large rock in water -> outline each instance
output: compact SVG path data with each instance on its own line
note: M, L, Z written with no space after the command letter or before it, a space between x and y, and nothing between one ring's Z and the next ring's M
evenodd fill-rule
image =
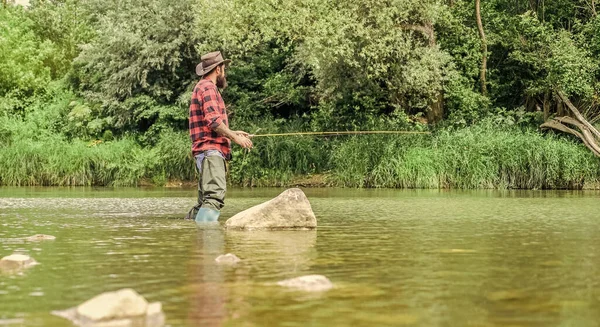
M262 204L250 208L235 215L226 221L226 226L228 229L251 230L308 230L317 228L317 221L309 202L303 191L297 188L293 188L285 191L275 198Z
M277 283L278 285L295 289L310 292L318 292L330 290L334 286L331 282L327 277L320 275L308 275L300 277L284 280Z
M34 259L27 255L21 254L14 254L7 256L0 259L0 271L10 273L18 272L24 269L34 266L38 264Z
M148 303L145 299L132 289L122 289L117 291L103 293L95 297L76 307L61 311L53 311L52 314L71 320L78 326L93 327L124 326L163 327L165 322L165 319L160 302Z

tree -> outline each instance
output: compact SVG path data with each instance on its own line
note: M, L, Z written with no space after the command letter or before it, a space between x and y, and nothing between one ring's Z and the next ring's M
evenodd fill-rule
M52 42L44 40L34 33L33 27L34 23L20 6L13 6L0 10L0 114L23 113L28 104L27 99L36 94L44 92L51 79L51 70L47 64L53 61L57 50Z
M96 114L105 120L105 125L119 132L129 131L146 132L152 129L155 133L169 125L184 128L187 116L188 89L195 78L195 66L199 60L199 56L194 47L202 40L194 31L194 0L180 0L167 2L156 0L136 0L90 1L87 5L99 12L95 28L97 35L90 43L83 46L83 50L75 60L75 71L73 82L90 103L95 107Z
M481 40L481 47L482 57L481 62L480 75L481 91L484 96L487 95L486 81L487 61L487 43L483 26L481 18L480 0L475 0L475 11L478 29Z
M299 86L306 80L313 82L309 98L318 109L312 113L323 118L321 128L355 128L368 126L378 119L395 115L427 113L435 103L439 103L441 109L441 93L446 74L451 68L450 57L436 45L434 27L440 15L441 7L436 1L397 0L384 3L376 1L357 1L298 0L294 1L214 1L203 3L201 13L221 22L217 27L200 21L199 29L211 36L207 44L223 46L234 59L247 57L267 43L272 45L274 50L288 53L284 70L295 72L302 78L291 83Z

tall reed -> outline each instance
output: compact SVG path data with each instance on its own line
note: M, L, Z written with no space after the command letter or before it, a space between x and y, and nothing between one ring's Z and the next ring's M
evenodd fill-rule
M358 187L421 188L508 188L535 189L580 188L587 182L592 183L597 182L600 176L600 161L581 145L571 141L551 135L545 136L535 131L514 129L501 129L488 126L474 126L456 131L441 131L429 137L413 137L401 139L386 138L375 136L356 138L344 143L333 153L331 166L332 180L336 185Z

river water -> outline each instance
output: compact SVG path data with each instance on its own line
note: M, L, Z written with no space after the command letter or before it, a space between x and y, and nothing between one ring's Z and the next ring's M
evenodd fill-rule
M127 287L134 289L149 300L162 302L168 326L572 326L597 326L600 319L600 193L575 191L466 191L305 189L318 220L317 231L273 232L238 232L198 229L193 222L180 219L194 202L194 190L162 189L0 188L0 257L16 252L29 254L41 263L20 275L0 275L0 326L72 326L69 322L51 315L50 311L72 307L100 293ZM230 190L222 216L223 221L237 212L276 196L282 189ZM305 293L284 289L273 284L280 280L308 274L323 274L335 284L335 288L325 293ZM214 263L215 256L231 252L244 260L236 266L219 266ZM55 241L29 242L17 239L40 233L56 236Z

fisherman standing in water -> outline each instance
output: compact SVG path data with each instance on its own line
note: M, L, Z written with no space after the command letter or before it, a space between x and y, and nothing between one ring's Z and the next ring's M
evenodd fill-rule
M196 85L193 91L189 112L189 130L192 143L192 151L199 174L198 193L198 203L187 215L186 219L193 219L197 222L216 222L224 205L226 189L226 160L231 160L231 140L244 148L252 148L253 144L248 133L241 131L233 131L229 129L229 123L224 102L219 91L227 87L225 67L231 60L224 60L220 50L203 55L200 63L196 68L196 74L202 78Z

